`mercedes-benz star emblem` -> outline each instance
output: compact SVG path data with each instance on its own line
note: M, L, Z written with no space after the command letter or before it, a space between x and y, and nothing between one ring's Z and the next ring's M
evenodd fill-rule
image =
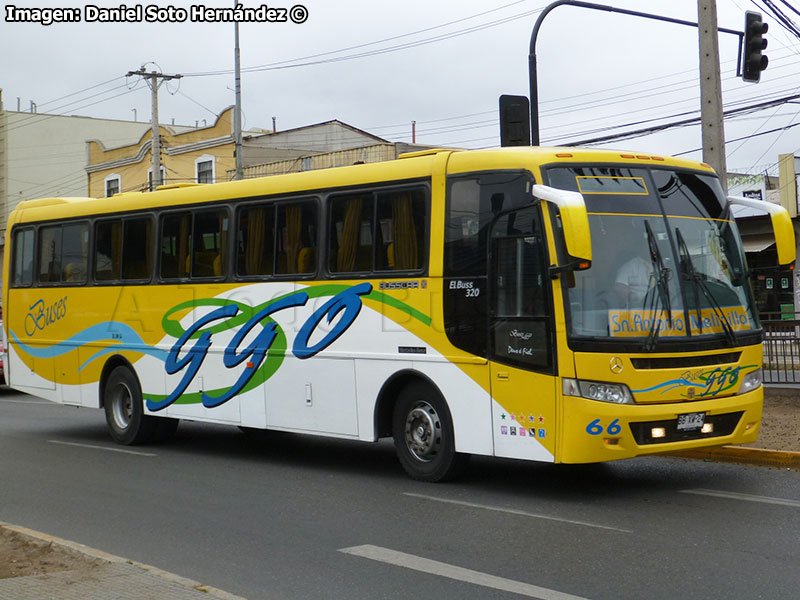
M618 374L622 372L623 368L623 360L619 357L613 357L610 361L609 365L610 369L613 373Z

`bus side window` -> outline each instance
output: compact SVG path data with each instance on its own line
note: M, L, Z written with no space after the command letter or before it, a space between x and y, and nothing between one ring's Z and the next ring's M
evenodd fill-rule
M12 281L14 286L22 287L31 285L33 281L33 262L34 240L34 229L24 229L22 230L17 230L14 236L14 255Z
M39 242L39 279L40 283L60 282L61 278L61 245L62 229L60 225L53 227L43 227L40 229Z
M281 275L298 274L310 274L316 272L316 268L318 216L317 205L314 201L305 201L277 205L277 256L276 273Z
M187 213L184 214L173 214L165 216L162 220L160 245L161 251L160 274L163 279L182 279L188 277L190 264L189 251L191 240L191 216Z
M43 283L85 283L87 274L88 252L88 223L72 223L63 225L41 227L39 255L39 281Z
M122 257L122 279L127 280L138 280L149 279L151 275L152 259L151 253L152 243L152 220L148 217L143 218L129 219L124 222L124 239Z
M274 274L275 228L275 209L273 205L248 207L241 210L238 217L237 266L236 274L243 277L254 276L266 276Z
M365 272L373 270L373 222L374 200L372 192L332 197L329 201L330 215L328 255L328 268L333 273Z
M111 281L119 279L120 274L122 239L122 221L117 221L96 222L95 231L94 275L96 281Z
M220 277L225 275L228 222L227 211L220 210L196 213L194 217L194 225L192 235L194 242L191 263L191 277L196 278Z
M64 264L62 281L72 283L85 283L87 279L88 267L88 245L89 239L88 224L83 223L63 225L62 250L63 256L62 260Z
M375 229L375 270L416 270L422 267L424 258L424 237L426 233L426 225L424 217L427 212L425 204L425 193L421 190L404 190L378 194L377 202L377 225Z

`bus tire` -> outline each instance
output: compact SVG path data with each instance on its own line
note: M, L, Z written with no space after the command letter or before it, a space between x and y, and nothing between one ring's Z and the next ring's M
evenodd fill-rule
M119 366L113 369L106 382L104 390L104 407L106 420L111 437L118 443L126 445L132 445L146 443L154 440L158 429L159 418L145 415L144 410L141 388L137 378L127 366Z
M451 479L460 474L466 466L469 455L456 452L452 420L446 404L439 394L430 386L420 382L413 382L402 389L394 408L392 426L395 449L399 460L405 471L412 479L429 482L439 482Z

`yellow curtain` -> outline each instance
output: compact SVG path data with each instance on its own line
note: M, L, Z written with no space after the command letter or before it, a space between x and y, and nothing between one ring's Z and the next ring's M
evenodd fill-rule
M417 269L419 265L417 234L413 216L412 198L410 194L406 193L397 195L392 201L392 225L394 268L398 270Z
M302 206L288 206L286 209L287 245L286 252L287 264L286 262L287 273L297 273L298 258L301 247L302 219Z
M362 198L358 197L348 199L347 201L339 246L337 256L337 271L342 272L354 271L355 264L358 247L361 221L362 203Z
M245 250L245 274L248 275L264 274L264 265L265 219L265 209L262 208L248 210L247 237L247 246Z

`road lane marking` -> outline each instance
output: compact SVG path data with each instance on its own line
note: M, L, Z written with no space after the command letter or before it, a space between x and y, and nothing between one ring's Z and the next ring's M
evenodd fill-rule
M493 506L426 495L411 493L405 493L402 495L445 503L509 514L554 521L595 528L626 533L634 533L630 530L587 522L557 517L514 509Z
M362 545L347 548L339 549L340 552L410 569L480 586L514 593L541 600L588 600L581 597L538 586L500 577L397 551L373 545Z
M110 447L78 443L55 440L46 440L50 443L60 445L64 445L99 450L143 456L150 457L156 457L157 454Z
M690 489L686 490L680 490L681 493L700 495L755 502L788 506L800 508L800 501L796 500L778 498L723 491L704 489Z

